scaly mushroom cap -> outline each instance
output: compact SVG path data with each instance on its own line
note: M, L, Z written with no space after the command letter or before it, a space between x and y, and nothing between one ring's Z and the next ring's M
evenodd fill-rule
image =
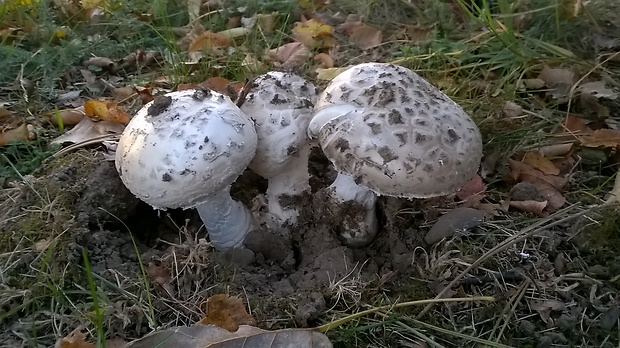
M249 166L253 171L266 178L272 177L279 173L287 164L288 159L296 154L300 149L308 144L307 127L312 117L314 104L318 96L318 89L311 83L297 75L284 72L270 72L256 78L250 87L250 91L241 107L242 111L254 120L258 138L258 142L256 154Z
M137 197L156 208L190 208L207 200L210 195L223 189L234 182L254 156L257 141L257 137L252 123L228 97L212 91L199 89L174 92L159 97L144 106L132 119L122 134L117 148L115 161L117 170L125 186Z
M380 63L368 63L354 66L333 79L320 96L316 106L317 114L309 128L309 134L318 136L322 149L338 171L347 173L355 178L356 182L382 195L411 198L424 198L454 193L474 176L478 169L482 155L481 135L476 125L461 107L435 87L410 70L400 66Z

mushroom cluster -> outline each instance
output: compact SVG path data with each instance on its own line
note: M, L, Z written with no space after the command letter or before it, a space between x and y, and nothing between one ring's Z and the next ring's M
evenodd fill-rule
M337 230L344 243L351 246L363 246L372 241L378 230L376 210L377 195L411 198L426 198L454 193L474 176L478 169L482 155L480 131L462 108L439 90L410 70L400 66L381 63L368 63L353 66L332 80L320 95L315 85L292 73L272 72L256 77L238 107L226 96L204 89L174 92L159 97L139 111L122 134L117 150L116 165L123 182L137 197L159 209L196 207L215 247L220 250L241 247L245 237L256 225L251 213L244 205L230 198L230 186L247 167L267 179L266 205L271 227L295 226L300 211L288 198L298 196L309 190L308 159L311 141L318 145L339 173L333 183L324 190L329 200L323 204L333 207L352 203L359 206L365 216Z

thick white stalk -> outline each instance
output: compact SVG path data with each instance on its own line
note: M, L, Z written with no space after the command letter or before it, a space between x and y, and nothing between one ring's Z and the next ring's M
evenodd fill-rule
M299 215L299 206L293 205L282 204L281 198L287 199L291 197L298 196L309 190L308 160L310 152L310 146L308 145L299 150L295 156L290 158L287 166L276 175L268 179L268 188L266 192L266 198L268 202L268 211L274 218L280 220L280 225L287 224L292 225L296 223Z
M241 247L246 236L254 227L252 216L248 209L241 203L232 199L230 195L230 186L221 190L210 196L209 200L196 206L196 208L208 232L211 241L215 248L219 250L224 250Z
M347 245L352 246L365 246L373 240L378 231L378 222L376 210L377 195L372 191L362 186L356 184L353 177L343 173L339 173L334 182L328 188L328 192L333 193L329 196L335 201L328 203L335 204L342 204L343 202L352 201L357 203L364 207L366 211L363 220L358 222L357 226L347 226L348 228L339 232Z

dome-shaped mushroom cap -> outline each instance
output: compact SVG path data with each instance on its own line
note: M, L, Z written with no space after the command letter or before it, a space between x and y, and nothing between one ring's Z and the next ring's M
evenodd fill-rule
M312 117L314 104L318 96L318 90L316 86L299 76L291 73L281 72L269 72L256 78L252 84L240 110L253 119L258 137L258 143L255 157L249 165L251 169L260 175L268 178L276 175L285 167L290 156L294 155L309 142L307 135L307 127Z
M435 87L410 70L400 66L380 63L367 63L350 68L331 81L316 103L317 115L324 114L313 119L314 127L323 150L338 171L347 173L355 178L356 182L382 195L411 198L424 198L454 193L474 176L478 169L482 155L481 135L476 125L463 109Z
M213 193L223 189L234 182L254 156L257 141L257 137L252 123L228 97L212 91L199 89L168 93L145 105L132 119L121 136L117 149L115 161L116 167L125 186L137 197L156 208L190 208L205 201Z

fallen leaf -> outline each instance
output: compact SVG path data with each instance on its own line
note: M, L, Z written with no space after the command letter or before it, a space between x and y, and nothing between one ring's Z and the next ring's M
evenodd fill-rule
M619 94L608 88L607 89L605 81L601 80L600 81L590 82L584 84L580 86L576 89L582 93L589 94L597 98L604 98L613 100L617 98Z
M105 57L91 57L85 61L83 65L87 67L92 66L94 66L108 71L112 71L116 68L116 64L112 59Z
M159 262L149 262L147 269L147 273L150 281L160 287L164 289L168 294L172 295L174 290L171 283L172 276L170 270Z
M52 124L57 125L59 124L59 117L63 124L64 125L74 125L80 122L85 116L84 108L83 106L78 108L58 110L58 112L52 112L44 115Z
M485 193L486 187L483 182L482 178L478 175L476 175L457 192L456 195L461 201L464 201L464 206L469 207L475 207L485 197Z
M530 178L535 178L540 179L548 183L552 186L559 190L563 188L568 182L568 178L552 175L547 175L525 163L518 161L508 159L509 164L511 168L511 176L514 181L529 181L531 182Z
M538 151L541 154L546 157L551 157L562 156L567 154L571 151L573 147L573 143L562 143L564 144L559 144L544 146L539 148Z
M319 61L320 63L319 67L322 68L331 68L334 66L334 62L332 58L326 53L320 53L316 55L315 54L314 59L315 61Z
M522 114L523 110L523 108L519 105L511 101L507 101L504 105L502 109L503 112L506 117L512 118L516 118Z
M90 117L84 117L81 121L70 130L51 141L52 144L75 143L81 143L95 139L97 139L105 135L117 134L121 134L126 126L116 122L106 121L93 122Z
M188 49L188 52L208 51L213 52L219 52L219 48L228 47L231 45L231 40L226 36L218 33L214 33L210 31L205 31L194 39L191 42Z
M561 172L554 164L552 161L547 158L545 158L542 154L537 151L528 151L524 156L522 160L523 163L527 164L532 167L539 170L545 174L550 175L557 175Z
M324 334L316 331L305 329L288 329L273 331L268 331L242 324L236 332L230 332L213 325L196 325L175 327L149 334L140 339L130 342L125 348L181 347L185 348L228 347L259 347L282 348L292 347L301 348L331 348L332 344Z
M120 87L112 90L112 92L116 100L123 100L128 98L132 96L135 92L133 88L129 87Z
M235 27L237 28L232 28L216 33L217 35L221 35L231 40L240 37L247 35L250 31L249 29L242 27Z
M29 140L27 124L23 122L19 127L5 131L0 133L0 146L4 146L10 143L15 142L21 142Z
M432 28L426 28L410 25L406 25L405 33L410 41L413 43L419 43L428 40L432 37Z
M215 77L211 77L199 85L200 87L204 87L223 94L228 94L228 86L229 86L231 82L227 79L222 77L217 76Z
M319 49L324 48L328 48L333 46L337 43L333 37L333 28L330 26L315 19L311 19L304 22L297 22L292 30L292 35L295 40L304 44L306 47Z
M539 74L538 78L544 81L546 86L550 89L549 93L555 98L560 98L568 96L568 94L573 85L576 81L575 73L571 70L562 68L550 68L549 66L545 65L543 69Z
M370 25L363 23L359 17L355 15L349 15L344 23L340 25L340 29L344 32L345 35L349 36L349 42L354 45L363 50L365 50L376 47L382 44L382 31Z
M277 66L284 68L288 68L300 66L307 61L311 54L308 48L299 42L292 42L271 50L267 52L267 56L278 63Z
M134 86L135 90L138 94L141 99L142 105L144 105L148 103L154 99L154 97L152 93L152 89L150 88L138 86Z
M615 147L620 146L620 130L606 129L598 129L590 133L579 136L579 139L582 145L588 147Z
M546 206L548 212L554 212L563 207L566 202L566 200L559 190L547 182L541 179L535 178L528 178L528 182L532 183L536 188L539 193L547 202L547 208Z
M318 68L314 71L317 73L317 78L318 80L329 81L348 69L350 68L348 67L340 67L336 68Z
M78 327L78 328L74 329L70 334L63 338L58 339L55 344L54 348L95 348L96 345L85 340L86 337L82 331L82 328Z
M530 200L531 201L510 201L509 206L517 209L528 212L532 213L539 216L546 216L549 214L543 210L547 207L547 201L542 201L542 202Z
M549 323L552 311L559 311L563 310L566 306L563 302L552 300L530 300L529 303L529 307L537 312L545 323Z
M206 316L198 322L199 324L208 325L212 324L232 332L238 331L239 325L255 325L255 319L249 314L247 312L242 300L237 297L230 296L223 294L219 294L209 297L206 301Z
M93 118L97 120L101 120L115 122L125 124L129 123L129 117L127 113L118 105L112 101L102 100L94 100L92 99L87 101L84 105L84 110L86 115Z

